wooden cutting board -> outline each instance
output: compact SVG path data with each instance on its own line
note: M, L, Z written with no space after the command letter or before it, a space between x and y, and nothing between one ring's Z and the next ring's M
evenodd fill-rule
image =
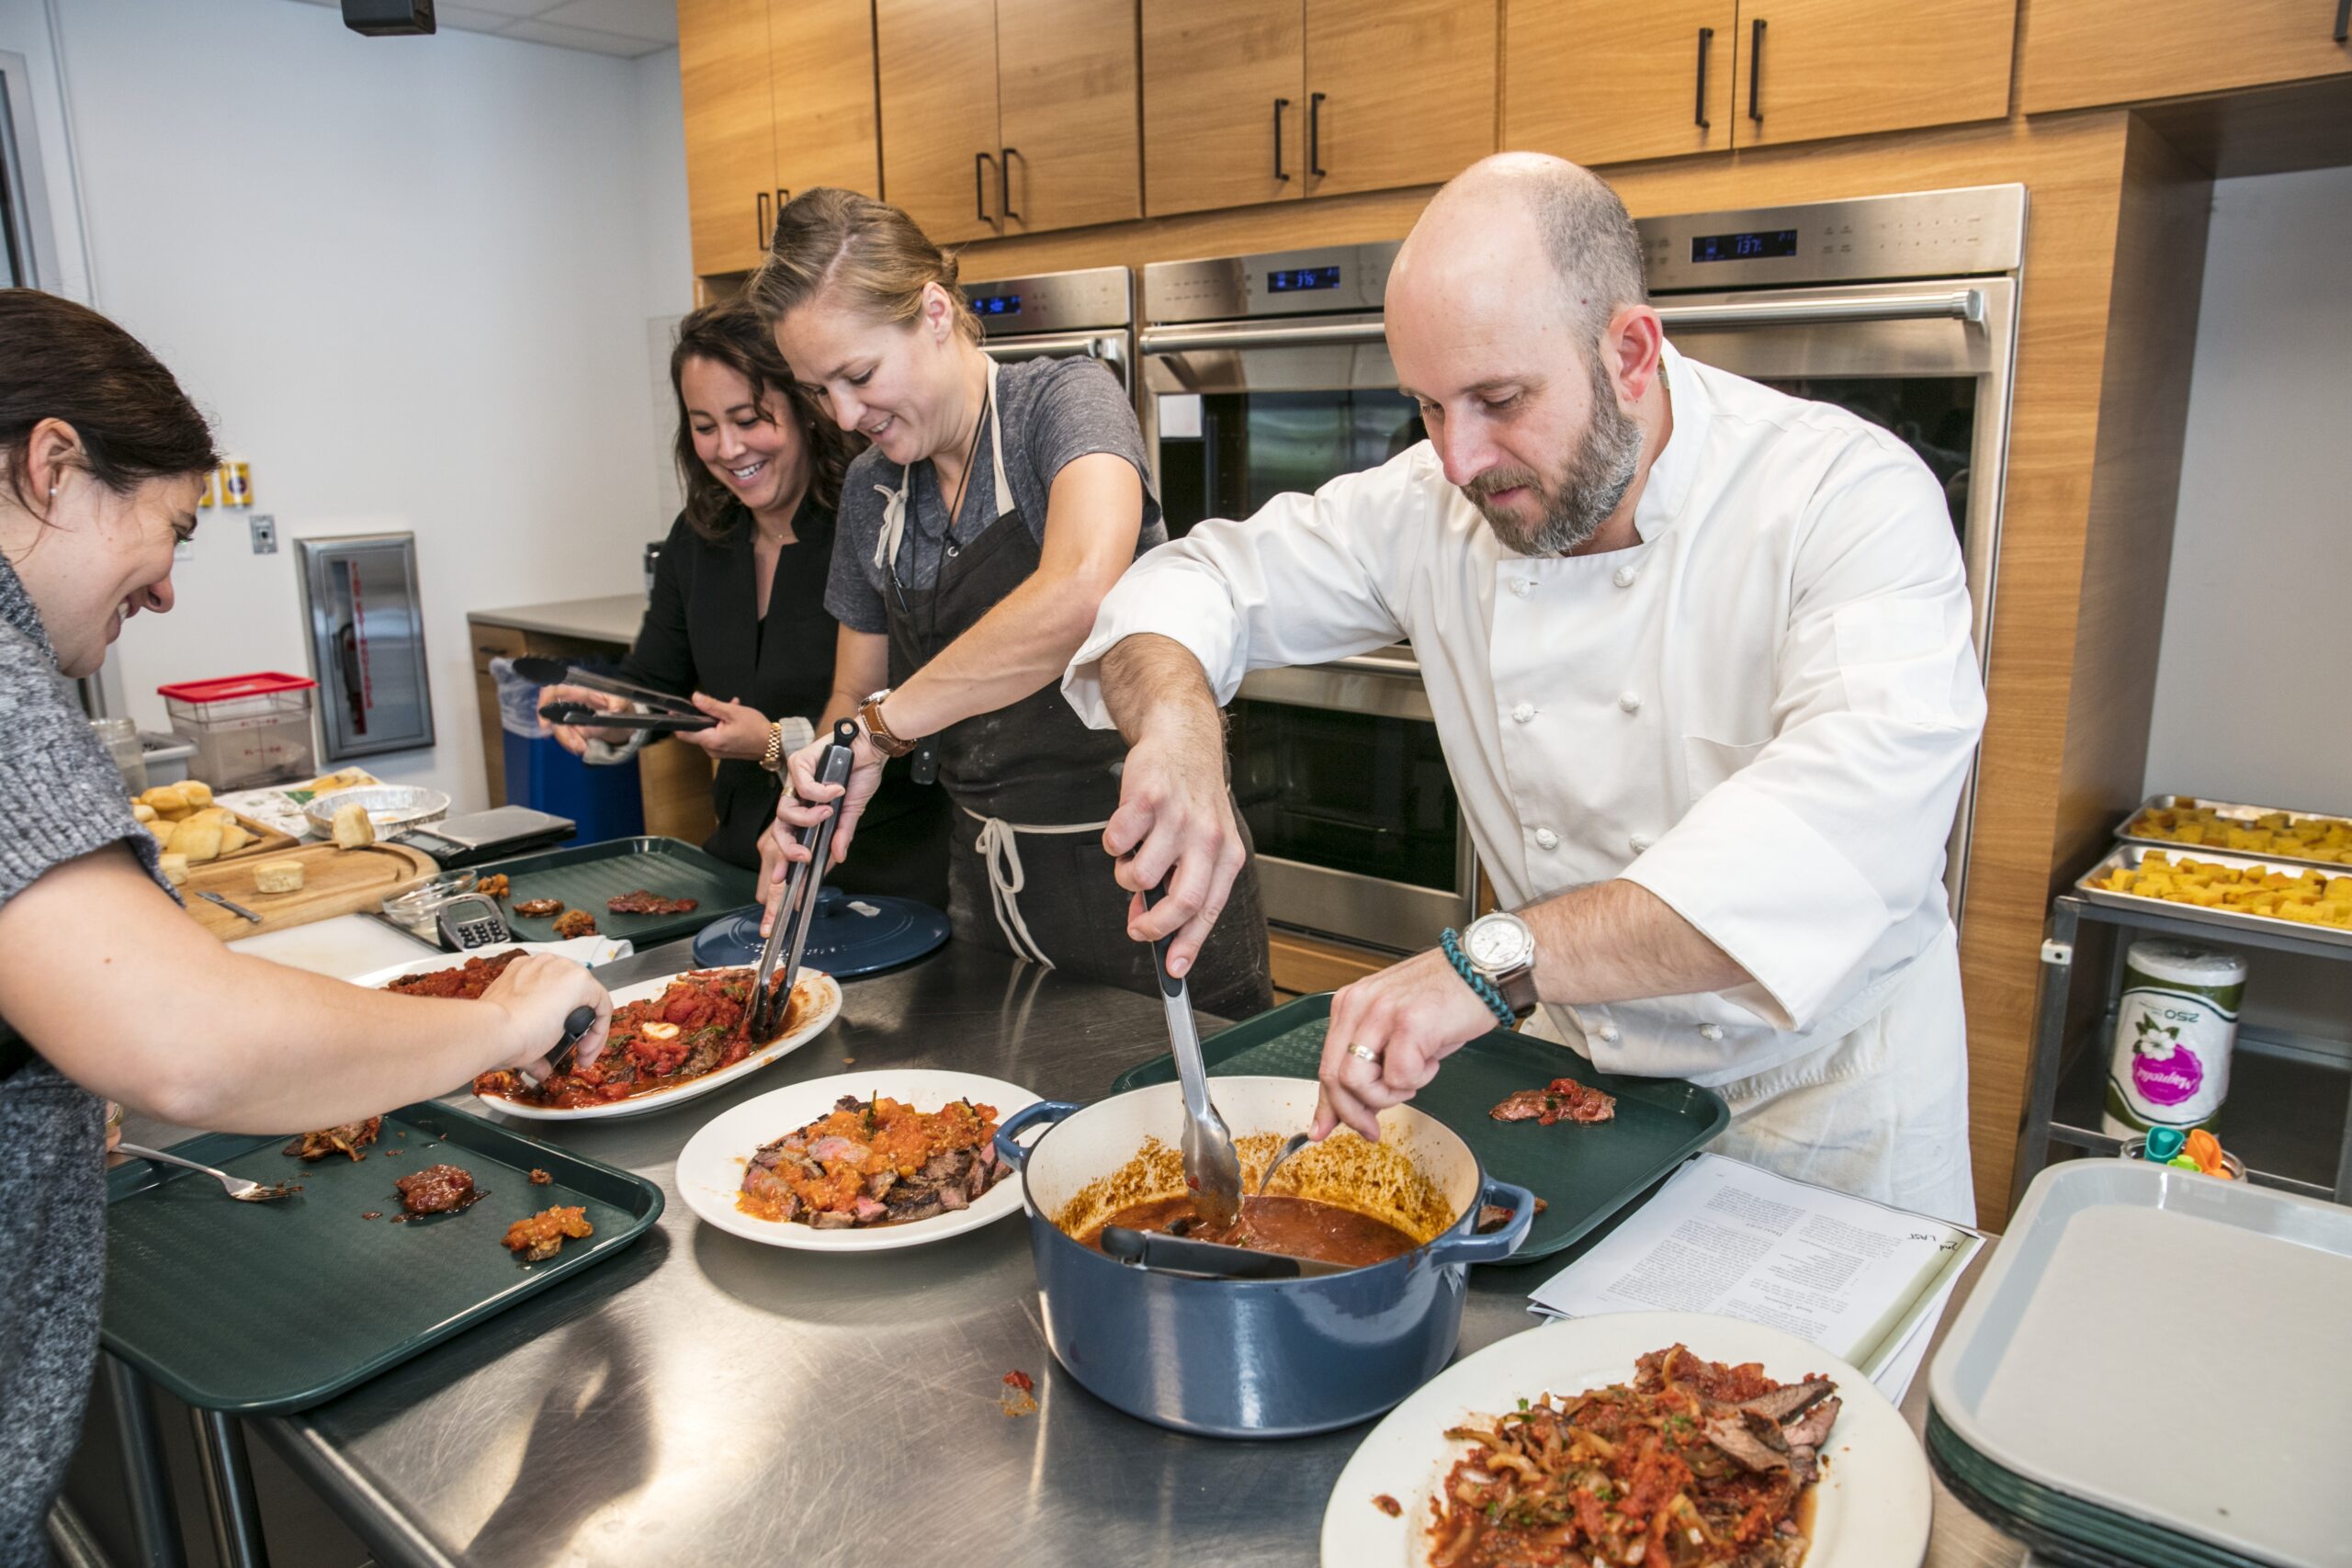
M331 844L309 845L272 856L208 863L191 868L187 884L180 890L191 915L206 929L225 941L288 928L377 907L382 899L438 873L438 864L422 852L397 845L379 843L355 850L341 850ZM304 887L292 893L263 894L254 886L254 867L266 860L291 860L305 866ZM206 891L217 893L262 917L259 923L251 922L197 895Z

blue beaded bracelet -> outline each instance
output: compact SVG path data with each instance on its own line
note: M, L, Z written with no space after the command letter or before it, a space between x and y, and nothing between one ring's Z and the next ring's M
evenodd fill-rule
M1494 984L1485 976L1476 970L1461 950L1456 931L1449 927L1442 933L1441 943L1442 952L1455 971L1495 1015L1501 1028L1515 1029L1519 1021L1517 1015Z

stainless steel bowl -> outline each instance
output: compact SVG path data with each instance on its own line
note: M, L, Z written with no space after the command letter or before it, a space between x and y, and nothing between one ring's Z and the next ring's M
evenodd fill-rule
M378 784L343 789L315 796L305 807L305 818L322 833L331 832L334 817L344 806L361 804L379 834L428 825L447 818L452 801L447 793L429 787Z

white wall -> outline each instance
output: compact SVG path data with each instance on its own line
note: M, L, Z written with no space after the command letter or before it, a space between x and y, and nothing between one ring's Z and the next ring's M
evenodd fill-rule
M223 446L251 461L259 511L276 516L284 545L276 556L254 556L241 513L208 514L169 616L131 622L115 657L133 716L161 728L160 682L260 669L309 671L292 538L389 530L416 534L438 745L368 761L381 776L447 788L464 808L484 803L466 611L628 591L639 585L640 544L667 527L652 460L665 437L647 393L648 320L684 309L691 290L674 51L630 62L456 31L426 39L362 39L332 10L270 0L67 0L52 7L61 93L71 121L92 302L145 340L218 422ZM47 55L40 0L0 0L0 49ZM44 124L44 164L61 165L65 138Z

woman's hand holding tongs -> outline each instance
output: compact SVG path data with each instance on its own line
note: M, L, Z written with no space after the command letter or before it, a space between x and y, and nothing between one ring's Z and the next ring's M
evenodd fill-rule
M551 685L541 688L538 698L541 706L561 702L573 703L604 712L619 713L629 711L633 705L628 698L576 685ZM567 751L584 756L592 739L616 745L628 743L633 732L624 729L605 729L576 726L550 725L551 734Z
M886 759L861 730L853 750L854 764L846 786L819 783L816 773L833 736L827 731L787 759L789 788L777 804L776 818L761 840L762 870L760 887L766 909L762 927L763 935L781 913L791 867L808 859L810 851L798 840L800 830L819 825L840 801L840 817L831 836L830 863L837 865L845 860L856 820L878 786Z
M686 743L703 750L717 759L757 761L764 755L771 728L771 719L754 708L696 692L690 698L695 707L718 721L710 728L681 732L678 738Z

